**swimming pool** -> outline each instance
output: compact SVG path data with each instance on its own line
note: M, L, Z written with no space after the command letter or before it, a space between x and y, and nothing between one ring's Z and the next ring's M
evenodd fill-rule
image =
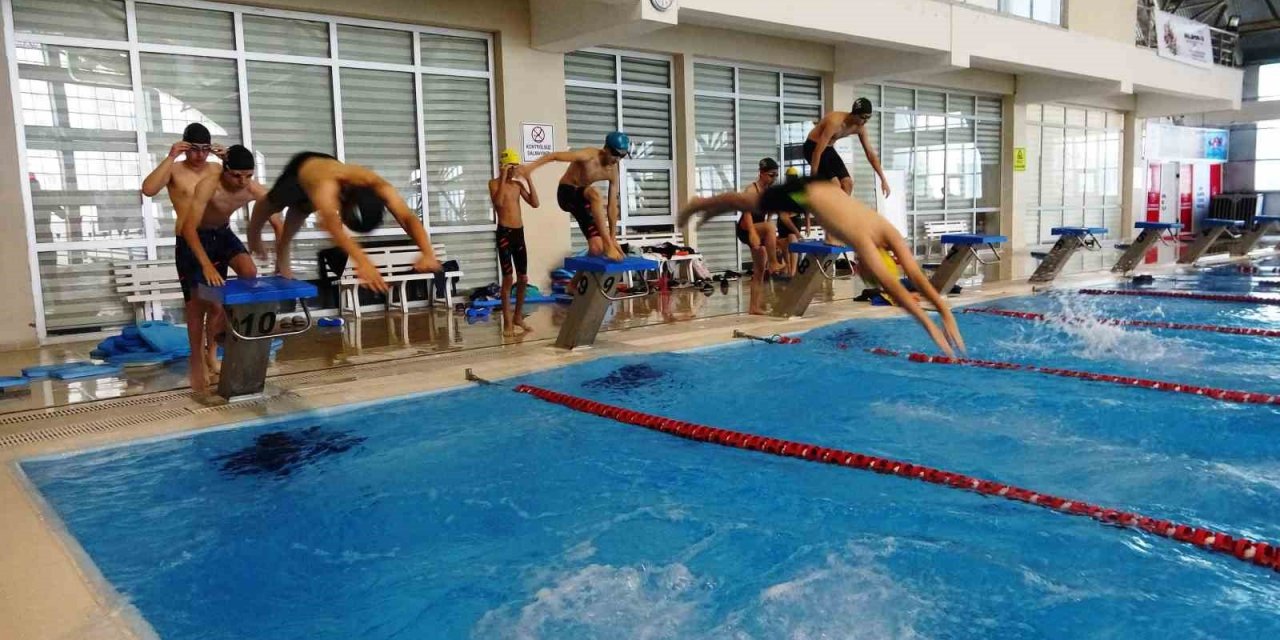
M905 479L698 443L580 413L496 386L480 387L25 463L22 468L105 576L164 638L622 637L626 638L1223 636L1270 637L1280 630L1280 577L1267 569L1133 530ZM843 323L810 332L796 345L741 344L696 352L602 359L514 380L663 416L905 460L1263 540L1280 541L1279 409L1031 373L924 364L866 353L866 347L927 351L927 338L907 319ZM1109 326L1088 320L1103 317L1280 329L1280 306L1160 299L1046 295L1002 300L997 307L1065 315L1075 320L1045 323L971 313L960 317L973 357L1280 394L1280 339ZM1224 269L1154 287L1264 293L1266 276L1246 277Z

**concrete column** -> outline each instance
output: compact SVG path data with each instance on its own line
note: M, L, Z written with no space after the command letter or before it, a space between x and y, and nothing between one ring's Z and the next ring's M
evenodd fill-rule
M1145 190L1146 165L1142 145L1142 129L1145 125L1145 121L1137 117L1134 111L1127 111L1124 115L1124 127L1121 162L1121 210L1120 229L1111 231L1111 237L1130 241L1134 236L1134 227L1135 221L1144 219L1143 209L1146 203Z
M0 255L0 298L4 301L0 313L0 351L34 346L39 341L35 326L36 317L30 258L30 246L28 233L27 176L20 161L23 150L19 145L18 132L14 107L17 96L12 84L11 69L12 59L4 55L0 70L0 86L11 92L11 99L0 100L0 212L0 235L3 245ZM0 31L0 51L8 51L9 43L4 41L4 34Z
M1003 252L999 270L999 280L1013 279L1013 254L1024 247L1024 237L1023 222L1025 214L1023 204L1027 173L1014 171L1015 149L1026 147L1026 105L1017 102L1014 95L1005 95L1002 104L1002 149L1000 210L996 229L987 230L1008 237L1006 248Z
M675 56L673 63L673 84L675 108L674 173L672 177L676 185L676 201L672 203L672 211L673 215L696 194L696 168L695 164L696 138L694 71L693 56L685 54ZM692 222L677 231L683 231L686 243L690 246L697 247L697 233Z

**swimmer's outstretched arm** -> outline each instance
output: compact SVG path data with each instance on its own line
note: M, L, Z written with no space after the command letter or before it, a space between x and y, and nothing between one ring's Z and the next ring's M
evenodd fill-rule
M586 161L591 159L596 153L596 149L582 149L578 150L569 150L550 153L545 155L531 163L520 166L518 170L525 176L529 176L537 169L552 162L563 162L570 163L578 161Z
M759 192L727 192L708 197L695 198L689 201L679 212L677 216L676 227L682 227L687 224L688 220L695 215L702 214L698 227L715 217L728 213L740 211L753 212L759 207Z

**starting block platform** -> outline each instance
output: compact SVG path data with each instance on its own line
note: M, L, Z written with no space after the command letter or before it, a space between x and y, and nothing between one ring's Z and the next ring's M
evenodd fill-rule
M221 373L217 394L228 400L260 395L264 389L272 339L301 334L312 327L312 319L304 300L318 296L317 288L312 284L278 276L229 280L221 287L198 286L198 296L204 301L221 305L225 310L227 317L227 333ZM301 329L277 333L276 310L279 302L300 300L306 321Z
M944 297L954 286L964 272L974 261L984 265L999 262L1000 258L996 245L1007 242L1007 237L999 235L965 234L944 234L940 240L944 246L952 245L942 263L938 266L930 280L932 285ZM995 258L988 260L983 258L977 250L985 245L992 253Z
M1168 241L1177 242L1176 231L1182 228L1181 223L1155 222L1142 221L1135 223L1135 228L1141 230L1138 236L1116 263L1111 270L1114 273L1128 273L1132 271L1150 248L1158 241Z
M1052 282L1062 270L1066 263L1080 248L1095 251L1101 248L1096 236L1106 234L1108 230L1102 227L1056 227L1051 229L1051 235L1058 236L1058 240L1030 278L1028 282L1039 284Z
M1205 218L1200 221L1200 229L1191 245L1177 262L1181 264L1193 264L1203 256L1225 234L1232 238L1240 238L1239 230L1244 226L1244 221L1216 218Z
M1237 241L1232 247L1230 253L1234 256L1243 256L1249 253L1265 235L1280 231L1280 216L1256 215L1253 219L1253 225L1245 230Z
M796 275L780 296L773 313L776 317L802 317L824 281L835 279L835 261L838 256L854 251L851 247L836 245L815 241L792 242L788 249L799 256Z
M610 303L614 301L642 297L648 294L616 295L616 288L620 281L619 276L630 272L656 270L660 267L657 261L631 256L617 262L595 256L578 256L565 259L564 269L576 272L568 288L574 296L554 346L569 349L593 344L602 324Z

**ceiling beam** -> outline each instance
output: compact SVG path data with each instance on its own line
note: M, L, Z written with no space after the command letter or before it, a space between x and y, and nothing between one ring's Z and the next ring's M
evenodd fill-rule
M1189 17L1193 20L1198 20L1216 10L1220 12L1225 11L1227 3L1223 0L1220 0L1216 2L1204 5L1204 8Z

